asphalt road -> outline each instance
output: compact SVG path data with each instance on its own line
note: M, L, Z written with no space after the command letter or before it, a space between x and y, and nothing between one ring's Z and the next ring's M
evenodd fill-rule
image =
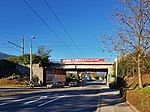
M67 88L59 89L45 89L38 91L34 91L27 94L19 94L3 96L0 96L0 112L41 112L92 112L96 111L98 105L100 92L101 92L100 87L100 85L88 85L90 86L80 87Z

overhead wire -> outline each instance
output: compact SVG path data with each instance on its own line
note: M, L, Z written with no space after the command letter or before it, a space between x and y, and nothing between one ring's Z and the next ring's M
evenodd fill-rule
M57 34L46 22L40 15L36 12L26 0L24 0L25 3L36 15L44 24L58 39L64 44L66 48L68 48L78 59L78 57L74 51L60 38Z
M44 1L48 7L49 9L53 14L55 18L56 18L60 25L63 29L64 31L68 36L78 50L83 57L85 56L83 54L75 42L72 38L70 34L68 32L65 27L60 20L52 8L46 0L44 0Z
M13 47L9 46L8 47L12 49L13 49L18 52L21 52L19 50Z

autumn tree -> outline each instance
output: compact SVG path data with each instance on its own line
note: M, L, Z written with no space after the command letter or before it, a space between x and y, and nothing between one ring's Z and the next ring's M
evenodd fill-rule
M112 34L108 36L106 35L104 35L102 36L112 41L113 49L120 53L122 53L126 55L130 55L137 65L137 70L139 78L139 84L140 88L143 88L142 74L141 70L141 66L143 59L145 56L150 47L150 1L148 0L121 0L120 2L121 4L119 5L124 7L117 7L113 15L115 21L117 26L116 30L114 30ZM122 8L121 10L118 8Z

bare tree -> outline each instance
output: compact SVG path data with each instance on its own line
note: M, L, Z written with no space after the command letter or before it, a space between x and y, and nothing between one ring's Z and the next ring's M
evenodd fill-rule
M52 50L49 50L51 49L44 47L46 46L40 46L39 45L37 54L40 56L44 56L49 57Z
M115 31L111 35L107 36L108 35L103 35L104 38L111 40L111 41L113 45L113 49L118 51L118 52L126 54L130 54L135 62L136 62L138 70L139 82L140 89L141 88L143 88L142 74L141 71L141 63L143 58L150 47L150 0L121 0L121 6L123 6L123 8L120 12L119 8L117 8L113 15L114 18L116 23L117 23L117 27Z

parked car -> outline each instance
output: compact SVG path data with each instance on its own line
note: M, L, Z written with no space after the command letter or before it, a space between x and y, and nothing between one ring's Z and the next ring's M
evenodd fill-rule
M64 87L64 83L60 81L56 81L58 82L52 82L47 84L47 88L60 88Z
M76 81L72 81L69 83L69 87L72 87L79 86L78 82Z

